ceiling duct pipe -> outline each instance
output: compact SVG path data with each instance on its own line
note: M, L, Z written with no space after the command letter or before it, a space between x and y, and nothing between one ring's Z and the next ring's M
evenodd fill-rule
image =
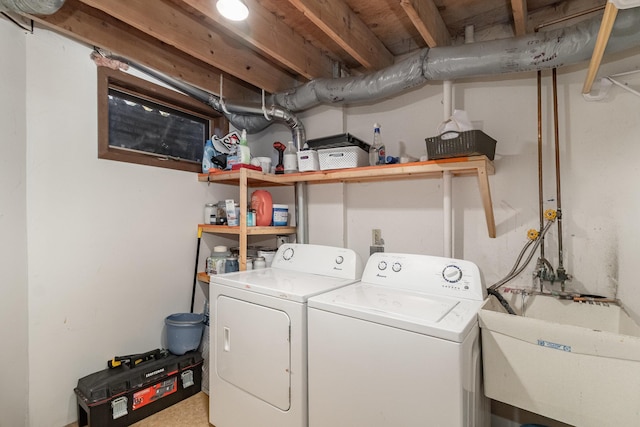
M304 141L304 128L293 112L302 111L324 103L331 104L369 102L393 96L433 81L550 69L588 60L593 52L600 24L600 16L569 27L512 38L446 47L423 49L411 56L382 70L361 76L331 79L323 78L313 80L302 86L271 95L267 101L273 106L264 110L258 105L223 104L219 97L146 67L118 57L106 56L124 62L211 106L225 115L236 128L244 128L250 133L259 132L273 123L272 119L283 121L291 128L296 144L302 145ZM608 52L613 53L640 45L640 8L620 10L612 30L607 47Z
M600 25L601 18L599 16L572 26L513 38L453 46L425 49L385 69L367 75L335 79L316 79L302 86L270 96L271 102L295 112L307 109L323 103L352 103L382 99L422 85L431 80L446 80L557 68L570 64L588 60L592 55ZM640 8L619 11L607 47L607 52L612 53L640 45Z
M299 118L289 111L281 106L273 105L264 109L260 106L255 104L229 103L223 102L218 96L148 67L125 58L99 50L96 54L108 59L124 63L146 74L155 78L203 103L208 105L225 116L233 126L239 129L246 129L248 133L256 133L271 125L274 121L283 123L292 130L292 139L300 150L306 141L305 129Z
M13 12L21 14L46 15L50 15L58 11L62 6L66 0L0 0L0 12L8 11L9 12Z

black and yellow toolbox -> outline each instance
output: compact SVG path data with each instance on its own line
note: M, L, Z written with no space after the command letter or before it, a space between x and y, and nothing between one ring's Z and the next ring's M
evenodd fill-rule
M78 426L101 427L121 427L128 426L201 391L203 358L199 352L193 351L180 356L174 355L162 350L155 350L142 355L124 356L108 361L108 368L94 373L80 379L77 386L74 390L77 398Z

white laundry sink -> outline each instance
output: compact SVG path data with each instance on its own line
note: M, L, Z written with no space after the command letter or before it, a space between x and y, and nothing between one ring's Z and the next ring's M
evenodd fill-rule
M573 425L584 427L623 426L640 426L640 328L620 306L614 304L604 305L581 303L539 295L504 294L518 315L508 315L494 296L488 299L479 313L482 341L485 394L490 398Z

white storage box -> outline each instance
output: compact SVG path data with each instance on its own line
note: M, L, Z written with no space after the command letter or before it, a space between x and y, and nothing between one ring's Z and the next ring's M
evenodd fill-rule
M308 147L318 151L319 164L320 170L325 170L351 168L365 166L369 165L368 155L369 145L348 133L335 135L309 140L307 141Z
M584 427L623 426L640 426L640 328L620 306L583 303L537 295L523 297L518 294L503 294L518 315L508 315L494 297L490 297L479 312L479 320L481 328L485 394L490 398L573 425Z
M343 147L324 149L318 150L319 164L321 170L325 170L351 168L365 166L369 165L368 152L357 146L349 146L347 147Z
M316 171L320 170L318 155L317 151L313 150L302 150L297 153L298 157L298 170L301 172L312 171Z

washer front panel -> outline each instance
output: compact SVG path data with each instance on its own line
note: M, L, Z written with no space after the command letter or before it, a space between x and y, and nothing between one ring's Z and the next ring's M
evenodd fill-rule
M309 321L309 427L382 427L399 426L464 427L465 408L467 394L463 385L463 379L471 367L463 363L463 345L375 323L310 308L308 313Z

